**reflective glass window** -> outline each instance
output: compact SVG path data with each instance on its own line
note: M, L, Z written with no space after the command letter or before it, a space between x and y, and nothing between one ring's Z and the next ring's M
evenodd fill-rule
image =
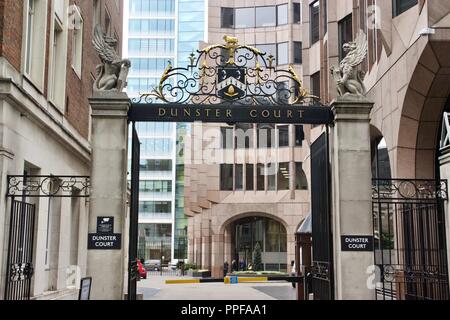
M256 7L256 27L266 27L275 26L276 24L276 7L274 6L266 6L262 7Z
M235 9L235 28L251 28L255 27L255 8L239 8Z
M279 25L283 25L288 24L288 4L284 4L282 5L278 5L277 8L277 24Z

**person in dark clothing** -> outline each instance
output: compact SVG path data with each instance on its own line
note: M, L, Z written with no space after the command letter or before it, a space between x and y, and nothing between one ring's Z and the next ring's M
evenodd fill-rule
M227 276L229 267L229 265L227 261L225 261L224 264L223 269L224 273L224 277Z
M291 276L295 277L297 275L296 270L295 262L293 259L291 262ZM296 283L294 282L292 282L292 287L295 288L296 288Z
M233 272L237 271L238 267L236 260L233 260L232 263L232 269L231 271Z
M239 270L241 271L245 271L246 267L246 264L244 260L241 260L239 266Z

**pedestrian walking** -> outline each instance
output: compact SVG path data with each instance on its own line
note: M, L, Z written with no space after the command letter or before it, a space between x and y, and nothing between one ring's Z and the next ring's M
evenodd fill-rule
M237 271L238 267L236 260L232 260L232 272L233 272Z
M246 268L246 264L244 260L241 260L239 266L239 270L244 271L245 271Z
M228 273L229 265L227 261L225 261L224 264L223 269L224 273L224 277L226 277Z
M297 275L296 273L296 269L295 262L293 259L291 262L291 276L295 277ZM295 288L296 288L296 282L292 282L292 287Z

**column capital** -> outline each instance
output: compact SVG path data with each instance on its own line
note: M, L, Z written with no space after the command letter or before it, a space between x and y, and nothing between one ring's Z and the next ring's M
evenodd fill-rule
M365 97L361 97L352 95L348 95L343 97L339 97L331 102L331 108L335 117L335 122L346 121L370 121L370 114L373 107L374 103Z
M93 97L89 98L89 102L91 106L92 110L92 117L110 118L114 118L118 117L120 118L127 117L131 102L127 94L122 92L96 92Z

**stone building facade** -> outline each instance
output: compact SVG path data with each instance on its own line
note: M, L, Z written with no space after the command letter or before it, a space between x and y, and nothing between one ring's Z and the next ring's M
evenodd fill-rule
M309 211L309 164L306 160L309 152L309 126L245 124L233 126L225 124L196 123L191 126L190 140L186 143L185 192L185 212L189 219L188 233L189 238L188 261L202 268L212 270L213 276L222 276L224 261L231 267L233 259L247 268L252 263L255 247L258 242L262 252L262 268L275 271L290 271L290 263L294 260L295 232ZM208 14L208 44L224 44L224 35L234 36L243 44L253 46L275 57L278 69L287 69L291 64L298 74L302 74L302 54L301 9L299 1L231 1L209 1Z
M6 281L11 200L7 197L7 175L79 176L89 176L91 159L90 138L90 109L88 99L92 94L93 82L96 75L96 67L100 62L97 54L91 44L94 25L101 24L108 35L120 40L117 48L121 48L123 4L121 0L112 1L106 0L36 0L24 1L2 0L0 4L0 132L1 193L0 208L0 299L4 298ZM74 284L67 279L74 274L81 276L86 275L87 260L88 200L75 197L65 198L43 197L22 199L35 205L35 227L33 231L33 263L34 273L31 283L31 297L37 299L76 298L79 291L67 287ZM72 271L66 272L70 266L74 266Z
M382 149L379 161L384 163L385 178L402 179L448 179L448 162L446 137L446 113L449 109L450 82L448 77L450 34L450 4L436 0L403 0L383 1L361 0L311 0L301 1L300 22L291 1L264 1L265 6L289 4L289 24L282 26L258 27L245 25L241 28L230 18L224 22L224 12L238 20L252 12L237 12L238 8L260 6L258 1L237 2L233 1L210 2L209 43L219 43L224 34L234 35L247 44L288 41L291 54L295 55L291 41L302 42L302 54L301 65L294 65L302 74L304 86L325 103L329 103L337 97L335 82L329 70L331 66L338 65L345 54L342 50L342 45L355 39L360 29L367 35L368 53L361 69L366 72L365 83L368 92L367 97L375 103L371 115L371 133L373 157ZM230 172L236 173L236 163L258 163L256 156L258 148L243 151L233 147L223 151L224 161L213 166L195 165L186 170L186 214L190 216L189 235L189 259L205 268L211 268L214 275L221 275L223 262L234 258L233 222L244 217L265 216L280 222L286 228L287 240L287 264L294 258L294 234L299 224L310 211L310 190L298 190L292 185L286 191L267 190L267 181L264 190L240 191L235 186L229 191L221 190L220 164L235 164ZM304 140L301 148L291 144L289 149L273 148L280 161L303 162L302 166L309 184L309 146L325 129L321 126L304 126ZM208 124L193 126L193 141L198 140L208 127L213 126ZM445 214L448 246L448 227L450 223L447 210ZM295 131L290 126L289 133L295 135ZM202 155L195 152L193 159ZM290 175L299 173L295 170L291 170ZM373 178L380 178L374 171ZM228 12L223 8L235 8ZM220 149L220 142L215 146Z
M303 68L304 82L312 87L317 83L322 101L330 102L338 96L330 70L331 66L338 65L343 57L342 44L354 40L361 30L366 34L368 43L368 54L361 67L364 72L368 99L375 103L370 115L373 170L372 178L377 179L388 179L386 183L401 184L398 179L406 179L410 185L419 185L425 181L437 181L437 185L448 179L448 150L445 138L448 127L448 117L450 88L448 75L450 35L449 31L450 3L433 0L395 0L391 1L351 0L344 1L322 0L318 1L303 1ZM445 224L446 232L442 229L420 225L421 219L428 219L432 214L415 209L410 225L415 233L414 239L406 246L408 227L402 219L407 213L404 208L373 210L374 218L384 214L395 225L377 225L374 219L375 239L388 235L395 241L390 245L376 243L375 264L393 264L398 276L410 268L427 269L439 264L445 270L448 265L449 229L448 201L444 201L445 212L436 214L438 225ZM405 279L389 283L396 299L407 299L411 289L400 289L409 282ZM448 274L443 273L442 283L446 286L442 298L448 296ZM427 263L414 255L413 250L431 258ZM433 249L441 253L441 262L433 261ZM422 192L420 188L408 195L413 198ZM413 281L423 282L419 270ZM427 243L423 236L436 240L435 244ZM422 298L428 295L419 290L415 293ZM316 136L322 128L315 128L311 134ZM318 25L319 30L315 38L312 32ZM385 261L379 256L379 252L383 253ZM433 294L428 294L429 298L433 299Z

